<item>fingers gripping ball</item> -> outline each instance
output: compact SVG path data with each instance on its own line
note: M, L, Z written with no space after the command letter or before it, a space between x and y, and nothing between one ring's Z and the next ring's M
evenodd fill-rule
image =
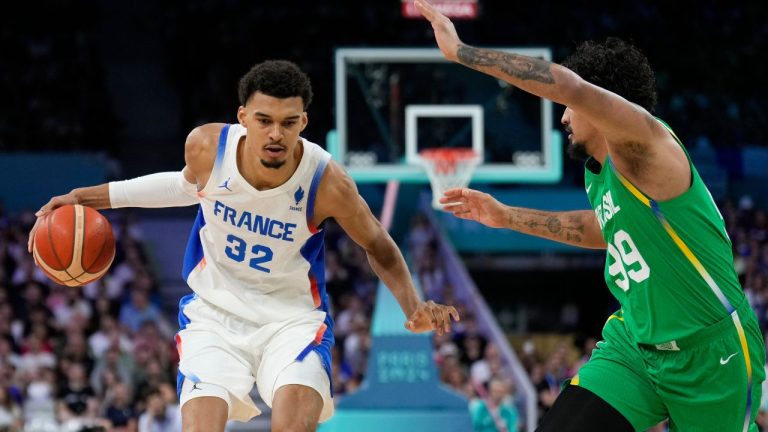
M34 237L33 254L36 264L56 283L69 286L81 286L99 279L107 272L115 256L115 243L110 222L95 209L78 205L67 205L58 208L44 217Z

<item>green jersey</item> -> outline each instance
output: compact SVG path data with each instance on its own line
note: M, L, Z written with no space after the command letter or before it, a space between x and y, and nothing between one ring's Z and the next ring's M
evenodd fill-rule
M741 304L745 297L734 270L731 242L727 235L723 219L704 183L690 160L692 182L688 191L673 199L659 202L648 198L618 171L608 157L596 174L589 166L599 166L593 159L587 162L585 172L585 185L589 200L599 222L607 247L606 261L604 274L608 287L622 306L624 323L637 343L657 345L675 341L720 321Z

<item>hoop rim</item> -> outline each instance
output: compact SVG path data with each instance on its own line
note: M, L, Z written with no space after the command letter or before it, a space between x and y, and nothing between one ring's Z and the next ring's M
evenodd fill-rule
M477 158L478 154L472 148L466 147L438 147L434 148L428 148L419 151L419 156L425 159L436 161L452 161L467 160Z

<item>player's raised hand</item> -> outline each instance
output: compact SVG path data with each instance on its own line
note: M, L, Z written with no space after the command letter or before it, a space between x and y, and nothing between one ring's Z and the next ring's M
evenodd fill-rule
M405 325L407 329L415 333L419 333L434 330L440 335L450 332L451 328L451 319L458 322L460 318L458 311L453 306L449 306L438 304L431 300L425 302L421 302L417 308L409 318Z
M425 0L415 0L414 4L420 12L432 25L436 40L439 47L442 52L447 59L453 61L457 61L457 54L458 48L461 43L454 26L450 19L440 12L432 5Z
M32 248L34 241L34 236L40 222L41 218L45 217L49 213L59 207L71 204L78 204L78 199L72 194L71 193L64 195L56 196L50 199L48 203L41 207L34 215L38 217L30 232L28 242L28 252L32 253Z
M488 226L496 228L507 226L507 215L502 204L495 199L489 194L475 190L466 188L453 188L445 191L443 196L438 200L443 205L445 210L462 219L474 220Z

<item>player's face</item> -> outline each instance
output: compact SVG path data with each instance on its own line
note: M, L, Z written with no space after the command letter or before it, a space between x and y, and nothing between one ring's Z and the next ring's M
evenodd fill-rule
M241 124L247 128L247 138L251 146L255 148L263 166L274 169L279 169L291 158L299 139L299 135L307 125L308 119L303 107L303 101L301 97L278 98L266 95L260 92L256 92L250 98L245 106L241 106L238 111L238 118Z
M597 134L597 129L585 118L566 106L566 108L560 121L564 127L568 140L567 153L571 158L579 160L587 159L592 154L589 150L590 144L592 144Z

